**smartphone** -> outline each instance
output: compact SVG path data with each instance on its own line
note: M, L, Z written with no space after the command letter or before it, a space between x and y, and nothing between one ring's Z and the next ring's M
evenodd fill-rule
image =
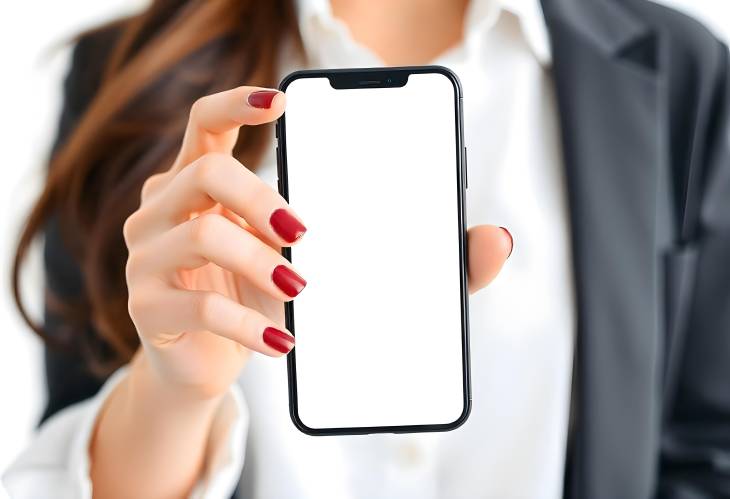
M286 111L276 124L279 191L307 225L308 232L296 246L282 251L309 283L295 301L286 304L286 327L296 336L296 346L287 357L290 415L297 429L312 436L392 432L396 433L452 430L466 421L471 407L466 262L465 190L466 180L462 117L462 90L455 74L442 66L298 71L286 77L279 86L287 98Z

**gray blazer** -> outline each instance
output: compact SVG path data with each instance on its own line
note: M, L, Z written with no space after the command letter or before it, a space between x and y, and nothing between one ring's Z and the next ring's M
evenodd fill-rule
M543 6L553 46L554 66L568 184L578 311L578 334L573 394L574 424L569 444L566 498L619 499L659 497L676 499L730 497L730 83L728 49L699 24L674 11L643 0L543 0Z
M578 313L578 336L564 497L572 499L703 499L730 496L730 68L727 48L696 22L676 12L644 0L542 0L551 41L569 196ZM59 131L59 144L73 128L98 88L102 66L117 35L104 29L80 40L65 87L65 103ZM46 364L49 401L44 418L74 402L93 395L103 381L90 375L81 356L47 349ZM47 227L45 253L47 285L55 294L77 296L83 289L79 267L66 250L55 221ZM60 318L48 312L45 324L50 331L64 329Z

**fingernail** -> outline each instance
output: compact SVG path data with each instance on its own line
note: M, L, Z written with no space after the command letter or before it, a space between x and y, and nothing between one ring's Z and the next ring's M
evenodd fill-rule
M299 239L306 231L306 227L287 210L283 208L281 208L274 211L270 218L270 224L274 231L284 240L288 243L292 243Z
M500 227L506 234L509 237L510 241L510 251L507 257L508 259L511 255L513 250L514 244L513 238L510 232L504 227Z
M272 274L272 279L276 286L287 295L290 297L295 297L303 290L307 283L303 278L285 265L278 265L274 270Z
M293 348L295 341L294 337L282 331L272 327L266 327L263 333L263 340L265 344L277 351L283 353L288 353Z
M258 90L260 91L255 91L249 94L247 100L248 104L253 107L263 109L270 109L272 102L275 97L279 92L275 90Z

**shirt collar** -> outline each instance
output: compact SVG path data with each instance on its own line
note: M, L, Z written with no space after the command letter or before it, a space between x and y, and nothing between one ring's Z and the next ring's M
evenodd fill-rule
M539 0L471 0L467 14L464 39L489 29L497 23L501 14L507 12L517 17L524 37L536 59L544 66L549 66L552 61L552 53L546 24L541 5ZM298 20L305 49L308 54L315 54L319 52L319 45L324 42L324 38L331 38L347 36L347 28L333 16L329 0L297 0Z
M552 60L552 53L548 31L540 0L499 0L502 9L515 15L519 20L523 34L534 55L542 65L547 66L551 64ZM491 1L489 0L471 0L474 1Z

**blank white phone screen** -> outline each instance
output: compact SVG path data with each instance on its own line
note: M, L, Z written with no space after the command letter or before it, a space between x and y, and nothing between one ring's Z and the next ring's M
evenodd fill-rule
M449 424L459 419L465 410L460 261L455 86L447 76L437 73L411 74L405 86L396 88L334 89L327 78L299 78L286 88L285 135L289 201L309 231L292 249L293 266L309 283L294 302L295 355L298 414L302 423L312 429Z

